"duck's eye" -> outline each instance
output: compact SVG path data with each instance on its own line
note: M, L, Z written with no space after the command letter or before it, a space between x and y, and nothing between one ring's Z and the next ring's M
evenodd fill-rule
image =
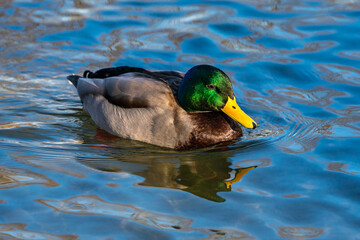
M216 89L215 85L211 84L206 85L207 88L211 90L215 90Z

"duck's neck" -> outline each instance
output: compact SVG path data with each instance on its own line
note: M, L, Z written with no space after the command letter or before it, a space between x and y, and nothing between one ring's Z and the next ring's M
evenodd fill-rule
M188 93L192 90L185 84L184 85L185 78L179 87L177 93L178 102L181 107L185 110L189 112L196 112L193 108L192 104L191 97Z

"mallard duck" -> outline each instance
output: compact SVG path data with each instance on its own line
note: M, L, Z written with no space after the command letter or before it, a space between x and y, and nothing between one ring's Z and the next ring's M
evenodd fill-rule
M90 115L98 127L112 134L120 137L144 142L160 146L179 150L205 147L238 138L242 136L242 131L238 123L247 128L253 129L257 126L256 122L242 111L236 102L231 82L228 76L218 68L208 65L199 65L192 68L185 74L175 71L150 71L140 68L123 66L119 67L102 69L95 72L85 71L83 76L71 75L66 78L75 86L84 108Z

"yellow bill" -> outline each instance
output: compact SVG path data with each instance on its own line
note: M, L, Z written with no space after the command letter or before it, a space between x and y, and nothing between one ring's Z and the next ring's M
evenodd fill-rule
M221 110L230 117L234 120L241 124L243 126L247 128L255 129L257 125L255 121L242 111L241 109L236 102L235 97L232 100L229 96L228 99L228 100L225 106Z

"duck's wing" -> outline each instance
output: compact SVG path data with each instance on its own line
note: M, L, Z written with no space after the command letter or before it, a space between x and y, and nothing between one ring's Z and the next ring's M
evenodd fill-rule
M74 85L76 87L81 100L83 101L86 96L91 95L99 95L104 97L111 103L123 108L145 108L159 106L169 106L175 103L175 100L171 90L166 82L150 77L145 73L139 73L129 72L117 76L113 76L102 79L103 78L86 78L74 75L68 76L68 78Z
M108 68L101 69L95 72L88 71L88 70L84 72L83 77L90 78L107 78L111 77L120 76L129 73L133 73L139 77L150 78L157 81L161 81L166 83L171 89L176 99L177 94L177 90L184 76L184 73L176 71L151 71L141 68L125 66L116 67Z

